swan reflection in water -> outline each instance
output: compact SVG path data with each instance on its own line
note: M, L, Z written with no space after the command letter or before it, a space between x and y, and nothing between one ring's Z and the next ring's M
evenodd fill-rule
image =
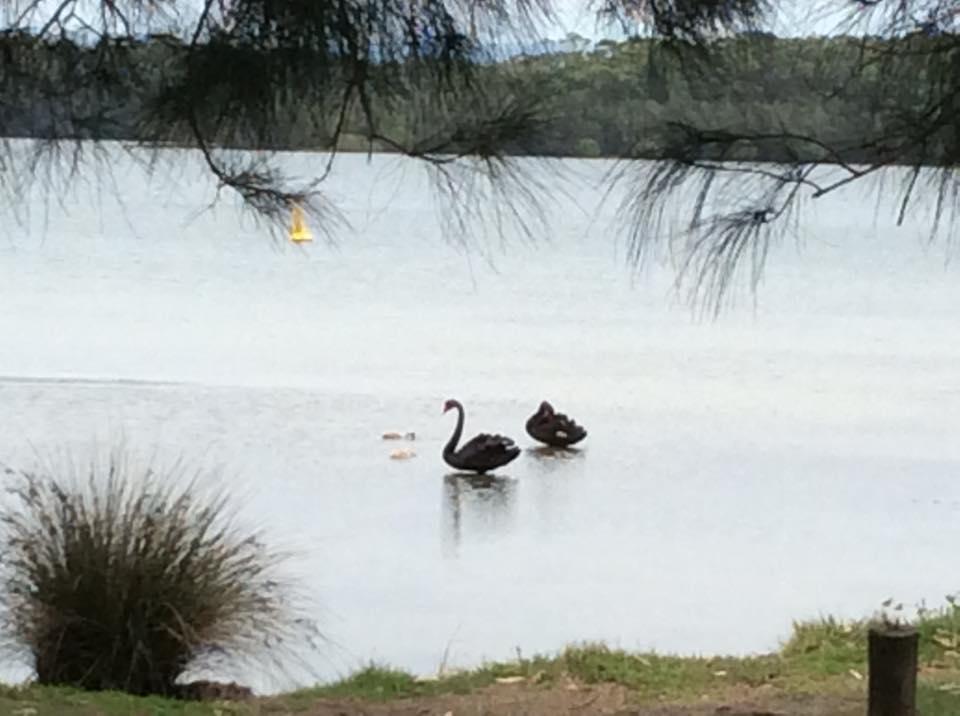
M550 461L578 459L584 457L584 450L579 448L571 447L562 448L547 446L539 446L526 449L527 453L532 457L540 461Z
M494 538L507 532L511 527L517 484L513 478L484 474L452 473L445 475L443 482L443 539L445 550L451 556L456 556L462 540L465 524L469 534L476 535L478 539Z
M583 468L582 460L585 455L585 451L579 448L571 447L562 448L546 446L529 447L525 452L530 458L536 472L541 474L562 473L568 475L574 464L578 464L576 470L578 474Z

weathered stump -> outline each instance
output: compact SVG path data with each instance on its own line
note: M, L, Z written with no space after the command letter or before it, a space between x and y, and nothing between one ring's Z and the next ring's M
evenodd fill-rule
M916 716L916 692L918 649L918 633L912 626L878 625L870 628L868 635L868 665L869 675L868 698L868 716Z

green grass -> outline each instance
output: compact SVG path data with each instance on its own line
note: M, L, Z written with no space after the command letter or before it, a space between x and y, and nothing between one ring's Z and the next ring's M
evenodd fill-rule
M867 638L869 623L865 621L841 622L831 618L794 624L792 636L784 645L781 653L788 660L795 661L806 671L817 671L828 674L838 674L850 668L866 669ZM960 668L960 604L953 597L949 597L946 606L935 610L923 610L913 623L919 633L919 660L921 667L937 667Z
M923 716L954 716L960 712L960 697L957 693L938 690L930 687L920 687L918 694L917 705L919 713Z
M223 716L248 713L246 709L217 706L173 700L160 697L136 697L116 692L90 692L67 688L30 686L23 688L0 687L0 713L4 716L218 716L217 711Z
M420 679L409 673L380 665L372 664L339 681L330 684L297 691L284 698L288 701L305 702L319 698L353 698L377 701L383 701L397 698L440 695L453 693L464 694L495 683L497 678L519 676L542 681L548 677L539 675L538 666L547 666L556 662L542 657L515 663L490 664L473 670L453 673L437 679Z
M495 683L497 678L520 676L537 683L549 683L567 676L585 683L617 683L630 689L639 701L661 698L680 701L721 694L732 686L757 687L766 684L784 693L847 693L863 691L866 679L867 621L842 622L831 618L795 623L792 634L777 653L745 657L701 657L630 653L596 644L573 645L555 657L538 656L511 663L495 663L437 680L421 681L406 673L374 664L339 682L291 694L290 703L305 703L312 699L326 697L378 700L466 692ZM926 713L960 713L960 690L942 691L941 682L960 684L960 606L950 599L943 609L923 612L916 622L920 635L920 669L935 669L940 675L936 680L921 674L922 698Z
M527 684L547 685L569 679L588 684L613 683L628 687L637 702L661 700L684 702L712 696L719 699L732 688L768 686L773 693L864 694L866 682L866 651L868 623L825 619L795 624L792 634L777 653L745 657L702 657L631 653L596 644L575 645L554 656L536 656L507 663L496 663L434 679L419 679L404 671L372 664L337 682L263 700L252 704L197 704L154 698L140 699L116 693L94 693L65 689L34 686L18 689L0 687L0 714L15 716L127 716L255 716L259 714L294 714L307 709L316 699L328 698L376 701L464 693L495 684L499 678L522 677ZM960 711L960 608L951 601L942 609L923 613L916 623L920 633L920 681L919 706L924 716L956 716Z
M610 682L626 686L642 698L682 699L724 690L731 684L742 684L754 686L770 683L781 685L787 675L786 664L777 654L743 658L725 657L701 658L654 654L635 654L606 648L601 645L587 645L567 649L561 658L566 671L573 677L586 683Z

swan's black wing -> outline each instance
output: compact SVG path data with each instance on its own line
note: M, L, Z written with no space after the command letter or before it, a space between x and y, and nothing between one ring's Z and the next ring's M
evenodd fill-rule
M581 440L586 437L587 433L586 429L581 426L573 419L562 413L555 413L555 419L556 425L555 432L559 436L566 435L569 441L569 445Z
M507 464L520 454L520 450L510 438L497 434L487 434L483 433L476 436L464 444L456 453L456 457L463 467L473 470L489 470Z

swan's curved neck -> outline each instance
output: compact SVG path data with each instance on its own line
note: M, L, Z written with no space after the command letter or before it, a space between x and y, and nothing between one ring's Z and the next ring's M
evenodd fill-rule
M454 452L462 434L465 416L463 406L458 402L454 402L454 406L458 413L458 417L455 429L444 449L444 454L451 454Z

